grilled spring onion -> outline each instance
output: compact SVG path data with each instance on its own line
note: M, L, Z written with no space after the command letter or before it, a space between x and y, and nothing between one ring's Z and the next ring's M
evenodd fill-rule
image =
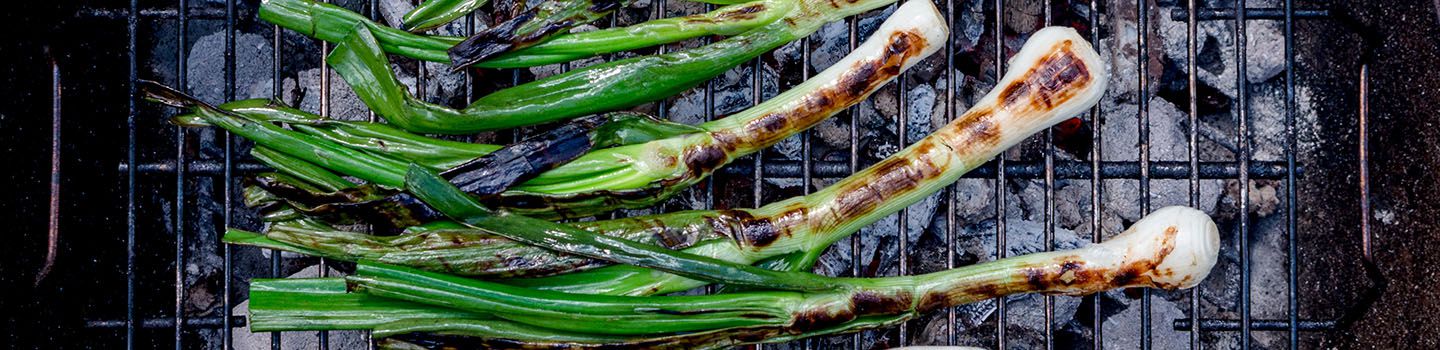
M669 135L704 130L640 144L595 150L571 162L545 172L505 192L488 205L538 217L583 217L623 207L641 207L654 204L701 180L731 160L762 149L811 126L860 101L911 66L939 49L947 33L943 21L934 7L905 6L879 27L874 35L838 63L801 84L757 106L689 130L665 125L630 129L635 130L666 129ZM475 153L493 151L489 147L468 153L463 147L441 143L442 147L426 148L428 138L395 136L400 131L376 124L319 121L299 111L257 101L229 103L226 107L260 121L281 121L297 125L296 129L324 139L325 145L315 144L316 149L335 147L365 150L319 159L309 159L316 153L302 145L267 146L343 174L358 177L382 186L401 187L401 179L393 173L404 166L381 169L354 169L381 160L390 166L397 159L412 161L436 169L447 167ZM277 128L253 127L266 133L249 134L244 120L213 123L246 137L263 146L294 131ZM227 118L223 113L195 110L206 118ZM186 123L198 123L197 117L184 117ZM346 168L326 165L344 162ZM335 131L319 130L333 126Z
M347 277L353 291L418 303L483 313L534 326L573 332L626 335L642 335L714 329L696 327L712 322L724 324L735 314L749 313L745 321L776 326L789 326L801 331L841 323L858 316L889 315L923 312L1000 296L1022 293L1081 295L1117 288L1146 287L1172 289L1192 287L1204 279L1215 262L1219 248L1218 229L1205 213L1185 207L1171 207L1158 210L1107 242L1073 250L1033 254L924 275L881 278L836 278L804 273L789 273L773 277L769 282L780 285L838 284L829 290L805 292L763 291L716 295L671 297L641 297L586 295L539 291L384 264L360 263L355 276ZM588 325L585 316L626 318L632 321L622 326L603 321ZM701 321L712 315L720 317Z
M520 50L512 51L475 65L484 68L518 68L565 62L596 55L631 50L711 35L734 35L774 21L794 7L796 0L758 0L753 2L722 7L706 13L681 17L657 19L630 26L579 33L560 34L547 41ZM465 39L460 37L418 35L375 23L364 16L335 5L313 0L266 0L261 3L259 15L264 20L311 37L337 43L350 34L355 26L364 26L373 32L387 53L433 62L450 63L447 50Z
M783 18L726 39L700 47L664 54L631 58L588 66L498 91L481 97L462 110L429 103L413 97L393 75L378 39L364 26L357 27L327 56L327 61L370 108L396 126L416 132L447 134L460 134L525 126L626 108L661 99L693 87L773 49L818 30L823 24L888 4L895 0L858 0L850 3L827 0L797 0L794 6Z
M899 322L925 312L996 297L1024 293L1079 295L1120 288L1145 287L1168 289L1190 288L1203 281L1216 261L1219 247L1218 229L1204 213L1183 206L1158 209L1107 242L1072 250L1031 254L924 275L878 278L832 278L797 272L776 278L790 284L804 284L795 280L816 278L839 283L844 287L812 292L763 291L713 295L632 297L576 294L535 290L376 263L360 262L355 275L344 278L352 293L406 301L413 304L389 304L394 315L410 316L388 320L420 324L427 319L456 319L454 315L433 317L422 314L431 309L472 312L471 320L492 317L508 320L504 325L528 325L522 329L557 331L576 337L591 335L624 336L625 340L573 341L584 346L635 344L694 332L709 335L704 343L688 343L695 347L725 346L764 340L786 340L816 332L854 329L853 324L869 325ZM326 327L322 312L371 306L363 302L345 306L318 298L287 296L251 305L251 326L266 330L295 330L297 326ZM288 293L294 289L275 284L298 282L255 281L251 293ZM446 330L463 334L463 327L436 327L421 330ZM319 279L304 283L331 286L336 279ZM523 343L542 339L492 339ZM482 331L475 335L492 337Z

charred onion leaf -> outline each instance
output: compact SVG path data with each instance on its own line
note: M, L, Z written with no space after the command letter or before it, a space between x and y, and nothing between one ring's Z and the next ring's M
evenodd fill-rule
M440 174L469 194L490 199L515 185L556 167L569 162L592 150L630 144L641 143L704 131L691 126L663 121L638 113L619 112L580 118L559 127L531 137L445 171Z
M504 52L516 50L534 45L575 26L592 22L628 5L631 0L548 0L528 9L515 17L475 34L448 50L453 70L459 70Z
M363 223L375 225L378 232L390 232L408 227L445 219L445 216L409 194L366 184L331 192L310 191L287 181L283 178L258 176L246 180L248 184L272 194L279 199L283 199L288 208L304 214L309 217L331 223L342 224L354 224Z
M779 46L812 33L825 23L891 3L895 0L858 0L850 3L825 0L798 0L797 4L783 18L709 45L665 54L632 58L588 66L491 93L460 109L434 104L415 98L398 82L390 68L382 46L370 26L356 25L326 59L370 108L396 126L415 132L450 134L460 134L530 125L630 107L664 98L697 85Z
M488 197L496 195L518 183L534 177L547 170L573 160L591 149L593 145L590 135L603 121L603 116L590 116L576 119L541 135L526 139L442 172L441 175L458 185L462 190L475 196Z

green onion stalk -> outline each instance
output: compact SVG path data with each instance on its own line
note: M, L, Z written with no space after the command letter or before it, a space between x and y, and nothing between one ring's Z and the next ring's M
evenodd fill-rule
M772 22L789 12L797 0L757 0L749 3L739 3L718 8L710 12L688 16L657 19L629 26L578 33L559 34L544 42L517 50L504 53L474 65L483 68L518 68L565 62L597 55L631 50L712 35L732 36ZM314 0L266 0L261 3L259 16L266 21L311 37L331 42L339 42L351 33L356 26L364 26L373 32L385 52L411 58L447 64L451 63L448 50L466 39L461 37L419 35L376 23L362 15L338 6ZM438 4L454 4L454 0L429 0Z
M895 0L859 0L852 2L821 0L799 0L781 19L723 40L700 47L665 54L637 57L588 66L498 91L479 98L466 107L458 109L426 102L413 96L394 76L378 38L366 26L357 26L350 35L341 40L327 58L328 62L370 108L396 126L415 132L449 134L461 134L526 126L630 107L658 100L693 87L777 47L812 33L826 23L888 4Z
M543 291L372 262L359 262L355 275L343 278L349 292L413 304L386 304L391 315L416 316L405 320L412 324L422 324L422 320L437 320L454 325L463 324L455 319L479 320L489 317L504 320L503 324L536 333L556 332L576 338L591 335L621 339L565 340L585 347L650 342L682 335L696 336L687 345L704 348L793 339L900 322L923 313L996 297L1027 293L1081 295L1121 288L1181 289L1196 286L1208 275L1219 254L1218 228L1203 212L1185 207L1167 207L1153 212L1107 242L1071 250L1030 254L923 275L876 278L837 278L805 273L786 273L768 277L765 283L778 286L832 284L832 288L804 292L776 290L693 296L609 296ZM278 288L269 281L258 281L259 292L271 302L251 304L251 330L289 330L331 322L317 317L324 311L344 310L338 314L373 305L364 302L336 307L330 300L285 294L298 288ZM499 337L482 329L470 335L501 341L548 343L545 339L527 339L524 332ZM315 279L304 282L333 292L337 279ZM462 327L434 326L411 330L456 332ZM435 310L464 311L474 315L422 315ZM728 280L723 272L697 274L713 281ZM272 318L272 310L287 314ZM264 296L274 290L282 297Z

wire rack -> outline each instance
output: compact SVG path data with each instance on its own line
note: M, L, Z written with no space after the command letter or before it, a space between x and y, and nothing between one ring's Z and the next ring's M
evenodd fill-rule
M1006 255L1006 198L1003 184L1013 179L1042 180L1044 185L1044 235L1047 249L1054 249L1056 179L1090 180L1089 225L1094 228L1091 240L1099 242L1105 179L1138 180L1140 192L1139 211L1150 212L1150 182L1155 179L1189 180L1189 205L1197 205L1201 179L1276 179L1284 182L1283 210L1287 249L1286 319L1255 319L1251 317L1251 264L1247 239L1240 239L1239 319L1207 318L1199 312L1199 290L1189 291L1187 319L1152 319L1148 289L1141 298L1140 349L1152 347L1151 323L1170 322L1176 330L1188 331L1190 348L1200 349L1202 332L1240 332L1241 347L1250 348L1251 332L1286 332L1290 349L1298 346L1301 332L1333 330L1358 317L1352 311L1335 320L1301 320L1298 300L1295 181L1301 168L1296 165L1294 22L1298 19L1329 17L1325 9L1296 9L1292 0L1285 0L1282 8L1247 8L1245 0L1236 0L1232 8L1201 8L1192 0L1171 10L1172 18L1188 22L1187 62L1197 61L1197 23L1204 21L1231 21L1236 34L1236 62L1247 62L1244 44L1248 20L1283 20L1285 57L1285 160L1281 162L1251 161L1246 65L1237 66L1237 160L1232 162L1201 162L1198 155L1196 65L1188 64L1188 161L1150 161L1148 90L1139 89L1139 162L1104 161L1099 123L1105 117L1098 106L1083 117L1092 124L1091 155L1089 161L1057 161L1053 131L1039 135L1044 147L1043 160L999 159L965 176L992 180L994 191L996 256ZM239 286L232 285L232 250L253 248L220 247L224 271L219 316L188 316L184 307L187 294L185 269L187 232L185 205L176 205L168 224L174 236L174 304L171 310L150 310L136 303L137 287L140 271L158 267L137 265L136 245L157 233L137 229L139 198L154 195L172 196L178 204L194 199L186 191L189 177L216 177L223 180L223 224L228 225L242 212L234 206L238 194L231 180L265 168L235 151L241 141L225 133L218 141L225 152L220 160L188 159L186 129L174 128L173 160L143 163L136 154L143 147L136 117L142 113L133 86L145 61L137 53L140 21L169 22L176 26L175 86L186 87L188 79L211 79L215 77L187 77L187 29L194 19L224 20L224 97L231 101L236 95L236 63L237 7L253 8L256 3L225 0L222 8L209 1L198 8L183 0L152 9L132 0L126 10L87 9L80 15L126 21L130 102L127 123L128 146L121 172L126 176L125 303L124 317L87 320L88 327L122 333L127 348L136 347L137 332L173 332L175 349L191 347L184 335L194 329L216 329L223 334L222 347L232 348L232 328L244 326L245 318L231 314ZM850 144L847 160L811 160L809 131L801 134L803 160L765 160L764 152L725 167L717 176L754 179L753 205L762 205L762 181L777 178L801 179L808 194L812 178L841 178L863 167L857 141ZM273 27L273 92L281 94L285 60L316 60L321 68L320 115L331 115L330 78L322 60L330 45L321 42L319 52L285 52L283 29ZM1367 72L1362 68L1359 84L1360 177L1363 217L1361 232L1365 264L1370 265L1366 122ZM945 268L956 267L954 185L942 194L941 210L945 212ZM954 75L958 52L949 41L943 56L947 86L941 98L953 102L957 100ZM1004 43L1005 1L989 0L988 24L997 43ZM996 343L980 345L1004 349L1013 347L1006 333L1007 311L1004 302L997 302ZM151 194L137 189L137 178L173 178L175 192ZM912 273L905 220L899 222L898 263L900 274ZM1094 0L1088 2L1089 39L1099 44L1101 17L1111 15ZM761 59L736 69L751 71L753 102L763 101ZM1045 348L1055 348L1053 299L1045 296ZM1111 72L1126 75L1146 86L1150 52L1142 49L1135 72ZM1093 348L1104 348L1101 303L1093 302ZM51 230L57 230L59 168L52 170ZM851 239L850 274L862 275L860 239ZM715 119L714 84L704 84L705 119ZM802 79L810 77L810 38L801 40ZM63 67L55 65L54 122L59 126L61 114L59 72ZM906 323L886 345L909 345L912 325ZM1149 3L1142 0L1137 7L1138 27L1150 27ZM956 310L947 311L946 343L955 343ZM699 186L706 205L714 205L714 178ZM956 29L955 0L936 0ZM282 255L277 253L269 261L271 275L243 277L281 277ZM1005 45L994 45L995 72L1004 72ZM1239 214L1235 236L1249 237L1250 217ZM848 18L849 48L856 47L859 30L856 18ZM856 113L848 113L850 140L860 140ZM1239 207L1243 214L1250 206L1247 186L1240 186ZM377 0L367 0L360 12L376 18ZM473 100L474 75L466 75L465 99ZM654 0L652 17L664 16L665 0ZM1136 41L1140 48L1149 47L1148 31L1140 30ZM894 81L900 96L907 96L907 78ZM947 103L945 121L955 118L958 103ZM907 123L899 122L899 144L905 145ZM271 348L280 348L282 334L271 333ZM906 98L898 98L900 120L905 120ZM416 80L420 94L426 92L423 70ZM1050 24L1052 4L1046 4L1043 21ZM327 333L319 332L320 348L327 347ZM512 85L522 82L520 73L511 74ZM466 33L474 32L474 20L467 20ZM855 334L852 341L860 348L863 335ZM665 118L665 101L657 111ZM804 341L801 346L809 348L816 344ZM59 143L58 127L53 142Z

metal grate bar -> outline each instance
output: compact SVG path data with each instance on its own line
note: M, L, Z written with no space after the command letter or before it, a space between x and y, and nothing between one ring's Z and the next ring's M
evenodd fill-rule
M49 60L52 83L51 93L52 111L49 192L49 198L47 209L47 240L46 255L43 267L37 273L34 284L38 286L48 275L53 267L59 252L61 181L62 125L63 87L60 65L52 55Z
M1198 118L1199 114L1198 110L1197 69L1198 36L1196 16L1196 0L1188 0L1187 7L1187 40L1186 57L1187 67L1188 119L1189 124L1188 139L1188 156L1193 171L1189 182L1190 186L1188 204L1192 207L1198 206L1199 186L1199 174L1194 170L1199 161L1198 150ZM1194 327L1190 329L1189 340L1191 349L1196 350L1200 349L1201 336L1200 329L1200 287L1197 286L1190 291L1190 305L1189 320Z
M812 155L811 151L812 143L812 130L808 128L800 132L801 142L801 160L802 166L801 187L803 195L810 195L812 186ZM812 74L810 68L812 43L809 35L801 39L801 48L802 60L801 64L802 82L810 80ZM709 88L711 83L707 82L706 89L707 115L707 121L713 116L713 105L709 104L713 99L713 91ZM814 345L813 339L804 339L804 349L812 349ZM708 200L713 191L707 188L706 194ZM902 324L901 336L904 340L904 329ZM708 178L713 184L713 176ZM905 230L901 228L902 235Z
M704 120L707 122L715 120L715 113L714 80L707 80L704 86L705 90L703 104L705 107L705 112ZM711 175L705 179L704 192L705 209L714 208L714 200L715 182L716 176ZM705 287L705 294L715 294L718 288L713 284L707 284ZM707 13L715 9L715 4L705 3L703 11ZM707 36L702 42L706 45L712 44L714 40ZM565 66L568 70L568 61Z
M320 91L319 104L319 115L323 118L329 118L331 114L330 108L331 100L331 92L330 69L325 60L325 56L330 50L330 43L319 39L320 45L318 54ZM322 331L317 332L317 347L322 350L328 349L329 341L329 336L328 331ZM318 262L318 275L321 277L328 277L329 268L328 265L328 259L321 257ZM420 64L421 72L417 77L417 82L418 90L422 92L416 96L423 100L423 82L420 76L423 76L423 63ZM319 0L323 3L329 3L331 0Z
M1188 179L1192 172L1198 173L1199 179L1235 179L1241 171L1234 162L1200 162L1192 167L1188 162L1172 161L1151 161L1149 169L1152 179ZM1097 170L1101 177L1134 179L1138 177L1141 167L1138 162L1113 161L1100 163L1098 169L1093 162L1071 161L1057 161L1055 167L1056 179L1093 179ZM762 165L761 169L765 177L773 179L790 179L803 177L801 162L788 160L771 160ZM1288 171L1285 162L1252 161L1248 172L1252 179L1284 179ZM1005 171L1010 178L1021 179L1038 179L1043 177L1044 166L1042 162L1006 161ZM841 178L849 175L849 161L813 161L812 178ZM215 161L193 160L184 169L191 176L218 176L223 174L223 164ZM753 175L757 168L752 164L735 163L716 171L727 176L742 176ZM173 162L143 163L136 168L143 174L172 172L177 170ZM264 165L254 162L241 161L234 164L231 169L241 174L252 174L271 170ZM981 166L963 175L962 178L992 178L996 172L994 162ZM1296 167L1293 172L1298 175L1306 173L1304 167ZM128 165L122 164L118 167L122 172L128 169Z
M1149 102L1149 79L1148 75L1149 47L1148 29L1149 25L1149 9L1148 2L1144 0L1137 0L1137 53L1136 74L1138 81L1138 89L1139 97L1137 101L1138 138L1139 158L1141 169L1138 185L1140 194L1138 203L1141 217L1151 212L1150 198L1151 193L1149 165L1150 161L1150 122L1148 110ZM1152 322L1152 292L1150 288L1141 289L1141 307L1140 312L1141 324L1140 349L1151 350L1153 338L1151 326Z
M282 31L279 25L272 25L272 100L283 101L283 68L282 68L284 48L282 38ZM275 278L283 278L281 267L283 262L282 257L283 253L277 249L270 249L270 277ZM272 350L280 350L282 342L282 332L270 332L270 346ZM244 169L243 165L231 168L239 168Z
M703 105L705 106L704 119L707 122L712 121L716 118L715 111L715 100L714 79L707 80L704 86L705 91ZM715 176L706 177L704 189L705 208L714 208ZM715 9L715 5L708 3L704 5L704 12L707 13ZM713 294L715 285L707 285L707 294ZM714 41L707 36L703 42L708 45ZM808 155L808 146L805 153ZM808 184L808 177L806 182ZM566 62L567 68L569 68Z
M165 8L161 9L136 9L136 7L132 7L128 9L116 9L88 8L82 9L76 14L81 17L108 19L128 19L133 14L138 12L140 18L145 19L165 19L183 17L218 20L226 18L226 10L219 8L206 8L188 9L184 11L178 10L186 7L178 7L174 9ZM181 12L189 12L183 16Z
M184 314L185 285L184 272L185 213L186 181L184 169L178 169L175 173L175 194L173 227L175 240L174 283L175 300L173 305L174 349L179 350L183 348ZM188 56L185 51L189 19L187 15L188 0L177 0L178 21L176 55L177 59L175 68L177 79L177 89L183 92L188 91ZM186 164L186 129L178 124L175 128L175 164Z
M666 14L667 0L655 0L653 5L654 9L654 13L650 18L663 18ZM668 99L661 99L656 102L657 109L656 111L658 119L668 120ZM664 54L668 52L669 45L662 45L664 44L658 46L657 51L658 54Z
M1367 266L1367 270L1372 276L1378 273L1378 267L1375 267L1372 252L1372 234L1370 230L1371 215L1369 171L1369 149L1368 126L1369 105L1368 94L1368 65L1362 63L1359 80L1359 113L1358 117L1359 149L1359 183L1360 191L1362 260ZM1342 320L1346 319L1342 315Z
M1242 172L1239 177L1239 195L1240 199L1238 232L1240 255L1241 275L1240 288L1241 348L1251 348L1251 265L1249 240L1250 236L1249 199L1249 175ZM1236 157L1241 168L1248 167L1250 160L1249 122L1248 115L1249 99L1247 75L1246 28L1246 11L1238 11L1234 21L1235 27L1236 74L1237 86L1236 113L1238 134L1236 139L1238 151ZM1246 0L1235 0L1236 8L1246 8Z
M1250 327L1251 331L1286 331L1294 334L1299 331L1314 332L1334 330L1338 328L1336 320L1303 320L1293 321L1289 319L1284 320L1250 320ZM1240 322L1232 319L1207 319L1200 319L1198 323L1187 319L1176 320L1173 326L1174 330L1190 330L1199 329L1207 331L1238 331L1242 328Z
M753 178L752 187L753 195L753 208L759 208L764 204L763 191L764 184L762 171L765 166L765 152L761 151L753 153ZM751 68L752 100L752 106L757 106L764 102L764 92L762 86L764 72L763 67L763 57L756 57ZM760 349L763 345L756 345L748 348L755 349ZM856 344L860 343L858 334L855 338Z
M1246 8L1243 14L1244 20L1279 20L1328 18L1332 15L1328 9L1292 9L1292 3L1287 2L1285 8ZM1196 10L1196 4L1190 3L1187 9L1171 9L1171 19L1177 21L1185 21L1194 22L1198 20L1202 21L1235 19L1237 12L1232 8L1201 8ZM1195 10L1195 17L1190 17L1190 10Z
M946 211L945 243L946 247L945 264L946 270L955 268L956 252L955 239L956 224L955 206L958 196L957 186L953 183L946 187L942 208ZM953 37L947 37L945 44L945 71L944 76L946 80L946 100L945 119L947 124L954 121L956 117L956 105L955 90L960 85L956 82L955 69L955 48ZM950 346L956 345L957 339L957 316L955 307L946 308L946 332L945 345ZM945 0L946 23L953 26L955 22L955 0Z
M136 205L135 201L137 172L133 169L126 169L127 178L126 217L127 223L126 254L126 349L133 349L135 340L135 279ZM130 0L130 15L127 20L127 44L129 85L127 99L128 106L127 115L127 161L133 165L137 159L137 136L136 129L137 107L136 95L137 71L138 65L136 53L137 49L138 5L138 0Z
M995 159L995 184L994 188L995 200L995 210L996 260L1005 258L1006 242L1006 194L1005 187L1006 179L1005 152L1002 151ZM995 50L994 54L995 66L994 77L997 85L1004 73L1005 54L1003 30L1004 24L1004 0L994 0L994 28ZM1005 296L996 299L997 313L997 349L1007 349L1006 343L1007 311Z
M227 101L235 99L236 91L236 8L236 0L227 0L226 4L225 47L225 77L224 96ZM232 282L233 264L230 244L220 243L222 247L223 263L222 289L223 341L223 349L233 349L233 328L230 322L233 308L232 295ZM223 223L225 227L231 227L233 211L233 199L237 192L232 188L233 180L232 165L234 157L233 150L235 143L232 134L227 131L223 139L224 149L225 173L223 177L224 205Z
M1091 239L1092 243L1101 243L1103 236L1103 230L1101 219L1103 184L1101 166L1103 161L1102 140L1102 125L1103 121L1099 104L1091 107L1090 113L1092 140L1092 148L1090 168L1091 190L1091 210L1090 214L1092 235ZM1093 329L1092 340L1093 349L1103 349L1103 318L1100 294L1089 296L1094 307L1091 321ZM1092 0L1089 5L1089 23L1091 27L1090 40L1093 44L1099 42L1099 8L1097 0Z
M849 132L850 140L849 151L848 173L857 172L859 163L858 150L860 139L858 128L860 121L856 107L846 108L850 114L850 123ZM860 252L862 248L862 232L856 232L849 238L851 242L851 260L852 276L861 278L860 259ZM848 47L852 52L858 45L858 20L856 16L851 16L848 20ZM864 332L856 332L852 337L853 344L852 348L861 348ZM757 175L760 168L756 167Z
M187 327L200 328L212 328L216 329L221 328L225 323L221 317L210 316L212 317L192 317L183 319L183 325ZM162 317L152 318L148 318L136 321L134 327L149 329L168 328L176 327L176 322L174 316L168 318ZM131 323L126 320L92 320L85 323L86 327L93 328L119 328L130 327ZM232 316L229 321L231 325L240 326L244 326L248 323L245 318L241 316Z

